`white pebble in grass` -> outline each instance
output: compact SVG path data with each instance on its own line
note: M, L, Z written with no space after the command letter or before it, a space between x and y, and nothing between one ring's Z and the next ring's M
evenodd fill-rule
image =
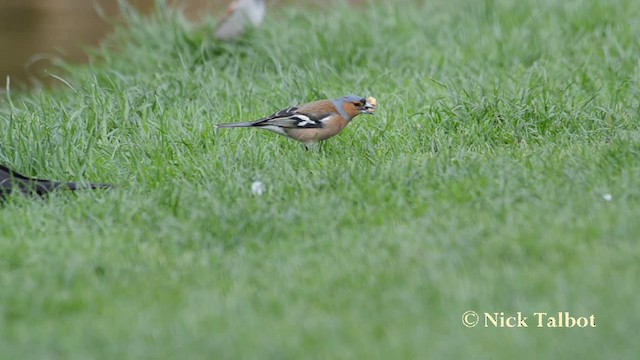
M612 201L613 198L611 194L610 193L606 193L602 195L603 199L603 200L608 201Z
M265 186L263 182L259 181L254 181L251 186L251 190L254 195L258 196L262 196L265 190Z

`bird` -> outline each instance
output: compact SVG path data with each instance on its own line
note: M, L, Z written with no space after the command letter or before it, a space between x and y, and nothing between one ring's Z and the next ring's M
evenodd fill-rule
M234 0L228 7L226 17L220 23L216 29L215 34L216 38L225 41L234 40L241 36L249 26L258 27L263 21L266 11L266 5L264 0Z
M109 184L97 184L91 183L83 184L79 184L71 182L58 182L47 180L28 177L13 170L4 165L0 165L0 200L4 200L11 192L18 191L24 194L33 194L41 196L53 191L66 189L71 191L86 189L107 189L113 186Z
M377 106L377 101L374 97L365 98L353 95L348 95L332 100L321 100L283 109L269 116L254 121L218 124L215 128L259 128L268 130L303 143L307 150L314 143L328 139L336 135L344 129L352 119L360 114L373 114Z

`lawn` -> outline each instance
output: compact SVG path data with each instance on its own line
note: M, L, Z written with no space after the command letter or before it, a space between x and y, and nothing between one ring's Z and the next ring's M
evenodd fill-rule
M60 85L51 90L5 92L0 104L0 162L29 175L57 179L115 183L114 191L55 194L42 201L13 195L0 209L0 359L304 358L357 359L636 358L639 352L640 198L640 2L588 0L429 0L424 3L380 1L347 6L270 8L265 26L234 45L213 41L214 18L197 25L164 6L148 17L129 12L126 27L121 27L93 54L90 65L61 64ZM215 123L255 119L298 103L348 94L377 97L379 105L376 116L361 116L318 151L305 151L302 145L271 133L248 129L214 130ZM576 317L594 315L596 327L538 328L535 312L567 312ZM528 328L494 328L483 313L528 316ZM477 312L481 321L471 329L462 324L462 314L470 310ZM262 181L267 191L260 197L250 191L253 181Z

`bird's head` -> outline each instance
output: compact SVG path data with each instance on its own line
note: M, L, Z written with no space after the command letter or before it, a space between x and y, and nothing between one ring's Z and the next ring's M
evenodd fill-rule
M344 116L350 120L354 117L360 114L373 114L376 108L377 104L376 99L372 97L366 99L362 97L353 95L348 95L334 100L334 104L340 113Z

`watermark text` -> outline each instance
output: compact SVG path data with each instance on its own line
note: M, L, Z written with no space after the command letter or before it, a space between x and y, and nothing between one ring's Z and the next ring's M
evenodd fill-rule
M531 327L542 328L596 328L596 317L594 314L582 315L575 315L568 311L560 312L534 312L525 314L519 311L514 313L496 312L486 312L478 313L472 310L468 310L462 316L462 322L464 326L469 327L502 328L527 328Z

